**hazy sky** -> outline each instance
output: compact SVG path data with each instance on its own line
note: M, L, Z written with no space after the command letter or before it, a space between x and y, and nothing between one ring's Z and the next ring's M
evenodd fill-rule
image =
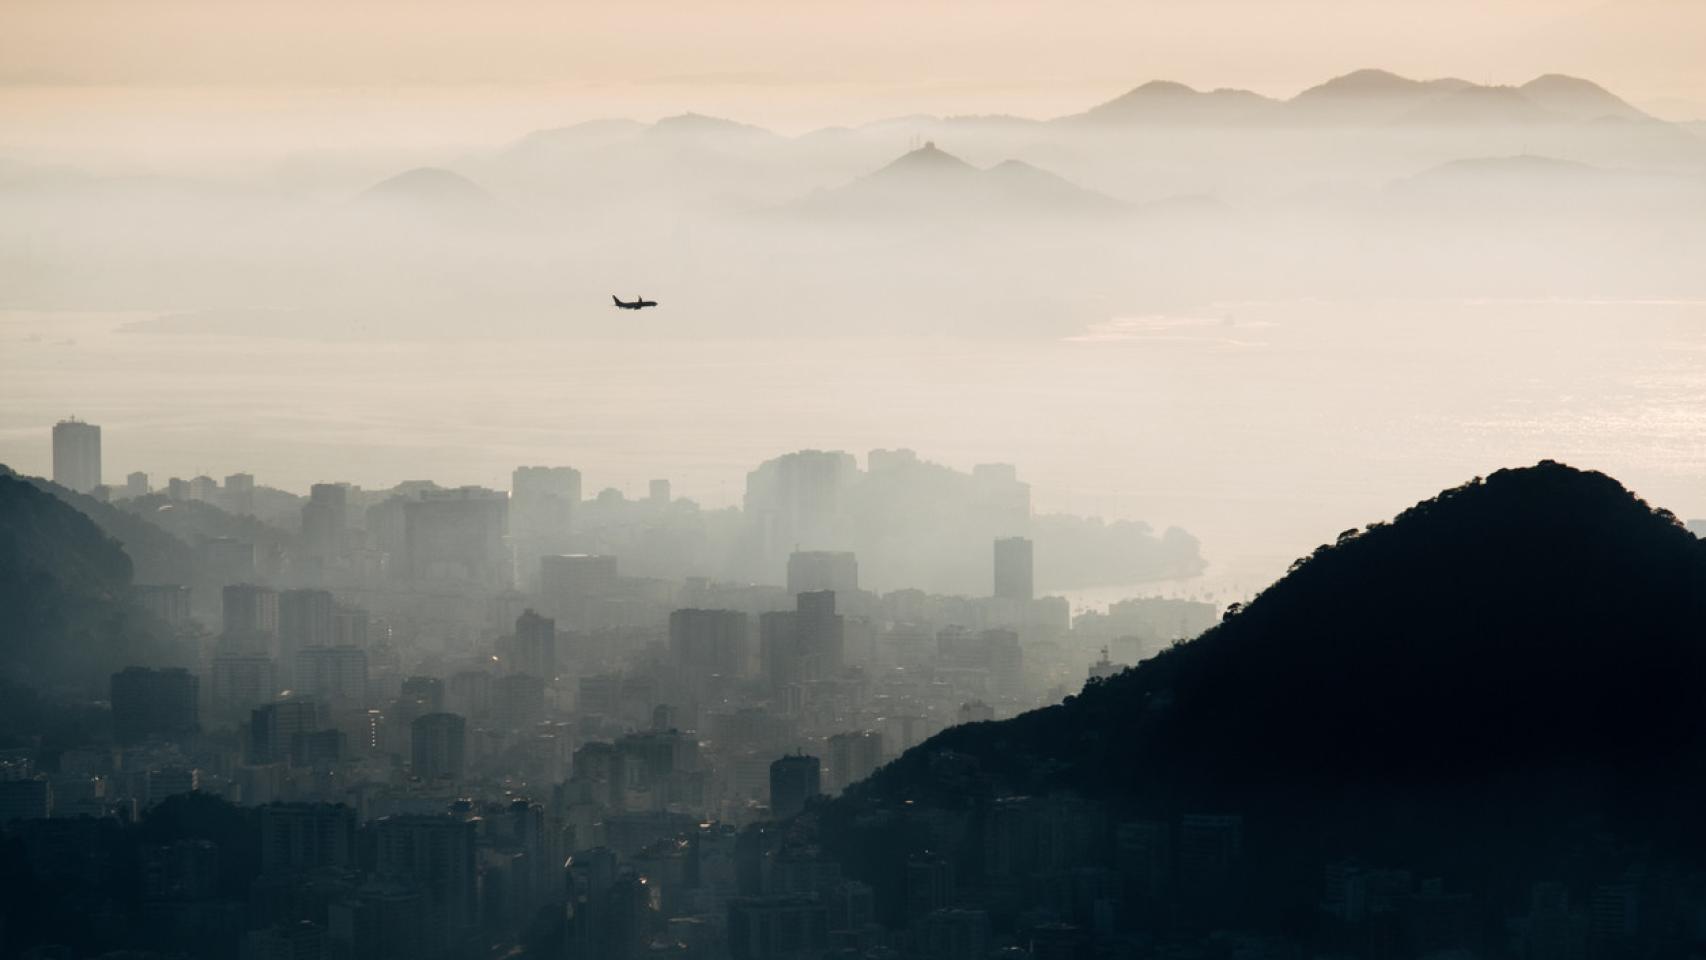
M1332 75L1374 65L1421 77L1453 75L1480 82L1519 82L1551 70L1590 76L1636 102L1681 118L1706 116L1706 3L1692 0L1086 0L1071 2L885 0L704 3L688 0L436 2L3 0L0 4L0 151L15 158L60 158L85 149L146 160L175 158L184 138L195 137L204 160L222 152L363 148L404 151L498 142L535 128L615 113L646 118L690 109L734 116L789 131L917 111L1069 113L1154 77L1288 95Z

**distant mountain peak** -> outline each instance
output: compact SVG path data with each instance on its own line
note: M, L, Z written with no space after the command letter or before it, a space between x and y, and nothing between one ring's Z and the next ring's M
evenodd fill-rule
M1199 92L1193 88L1180 82L1159 79L1155 79L1140 85L1129 93L1133 94L1151 96L1162 95L1192 95Z
M1244 122L1266 118L1279 103L1251 91L1232 88L1218 88L1211 91L1199 91L1183 83L1158 79L1149 81L1087 111L1062 120L1107 123L1211 124Z
M1537 77L1518 88L1523 95L1540 107L1577 120L1596 120L1608 117L1627 119L1651 120L1651 116L1618 97L1597 83L1578 77L1553 73Z
M691 112L660 118L651 128L650 133L666 135L731 135L751 137L769 137L775 135L763 128L733 120Z
M871 176L904 175L915 173L946 173L975 172L976 168L960 158L939 148L934 141L927 141L922 146L912 150L891 162Z
M494 204L494 200L487 192L467 177L447 169L435 167L418 167L395 175L372 185L361 196L367 199L444 203Z
M1375 98L1422 93L1430 89L1430 83L1405 77L1386 70L1374 68L1364 68L1331 79L1303 91L1294 99L1300 101L1328 98Z

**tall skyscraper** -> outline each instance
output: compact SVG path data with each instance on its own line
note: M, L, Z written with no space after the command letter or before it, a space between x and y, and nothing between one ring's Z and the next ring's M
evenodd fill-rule
M319 483L311 485L309 500L302 506L301 527L303 545L308 552L322 558L336 555L342 551L347 525L349 485L341 483Z
M252 584L243 583L226 586L222 590L222 639L230 646L246 649L269 649L278 636L280 610L278 593L269 588Z
M1026 601L1034 599L1033 560L1033 545L1031 540L1021 537L1008 537L994 540L994 571L993 594L996 598Z
M199 679L182 668L154 669L132 666L112 676L110 694L114 735L121 744L139 743L153 736L172 738L193 735L199 728Z
M509 533L523 587L530 590L538 586L541 557L566 553L572 549L571 532L575 514L581 499L581 474L569 467L524 466L513 470L510 505Z
M845 619L836 612L836 597L834 591L815 591L797 594L796 610L767 612L760 615L760 658L765 675L773 690L780 690L792 684L830 678L839 673L843 663Z
M516 622L509 664L511 672L529 674L548 681L556 678L557 668L556 646L557 640L555 620L526 609Z
M150 493L149 478L147 473L140 471L134 471L127 475L124 491L124 497L131 498L145 496Z
M328 867L347 867L354 862L356 854L356 818L354 809L339 803L274 803L259 808L262 873L275 876Z
M757 573L771 577L789 551L801 548L824 549L847 545L852 531L845 528L844 496L859 475L855 457L843 451L806 450L790 453L766 462L748 474L743 509L754 536L751 559Z
M447 816L407 815L382 818L372 823L376 875L382 879L407 883L422 890L428 899L428 940L452 955L462 955L465 941L473 931L477 919L478 897L476 862L476 822Z
M237 473L226 476L224 486L225 507L231 512L240 515L252 515L254 510L253 501L255 485L253 474Z
M604 555L570 554L543 556L540 561L540 589L542 604L551 615L566 621L570 628L584 623L594 602L615 594L618 583L618 565L616 556Z
M414 720L411 726L411 767L413 775L424 781L432 781L441 779L458 780L463 776L465 760L465 720L460 716L443 712L426 714Z
M271 657L261 653L223 652L215 655L212 662L209 704L212 713L223 720L232 720L247 716L252 709L272 699L279 691L275 664Z
M849 597L859 590L857 558L854 553L842 551L795 551L789 555L786 577L788 593L793 594L820 591L831 591Z
M743 612L725 610L682 609L671 612L669 634L671 657L675 667L694 679L718 675L734 678L746 675L749 655L748 618Z
M790 817L802 811L809 800L821 795L820 762L816 757L795 754L782 757L772 762L769 777L772 815L777 818Z
M368 656L366 651L357 647L316 646L300 650L295 656L293 685L299 691L334 706L343 708L363 706L367 702Z
M190 610L191 592L190 587L170 584L133 585L132 595L139 605L164 623L174 627L183 627L190 623L191 615Z
M295 674L298 655L307 649L332 646L335 638L335 601L330 591L314 589L286 590L278 596L278 658L286 673L285 679L289 684L300 682Z
M102 483L101 427L73 418L59 422L53 427L52 441L53 479L55 483L81 493L89 493Z
M414 580L457 589L506 589L513 585L512 557L505 539L508 526L509 498L503 493L476 487L464 487L446 491L423 491L418 500L406 501L403 506L405 563L408 576Z
M286 761L290 758L293 741L297 734L309 733L321 729L323 725L320 702L309 698L293 698L267 704L252 710L250 717L248 762L252 764L268 764Z

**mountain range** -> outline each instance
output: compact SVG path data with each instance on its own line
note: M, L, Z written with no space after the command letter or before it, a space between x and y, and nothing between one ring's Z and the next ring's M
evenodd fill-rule
M942 850L942 836L984 837L1001 798L1068 796L1096 811L1091 831L1130 821L1168 823L1190 815L1238 816L1256 893L1239 924L1272 930L1315 910L1325 866L1349 858L1437 877L1486 899L1520 901L1531 884L1563 875L1573 851L1602 835L1653 853L1652 867L1706 868L1706 831L1695 812L1706 799L1706 712L1697 693L1706 664L1706 546L1666 511L1653 509L1605 475L1546 462L1473 480L1364 529L1347 530L1292 566L1290 573L1206 632L1056 705L1006 721L963 725L939 734L812 814L825 846L881 889L934 843L975 884L989 869L980 840Z
M1108 125L1129 124L1358 124L1473 125L1495 122L1527 124L1585 122L1607 118L1648 121L1655 119L1591 81L1556 74L1542 76L1516 87L1479 85L1455 78L1417 81L1382 70L1364 69L1326 81L1283 101L1246 90L1222 88L1204 92L1170 81L1152 81L1078 115L1062 118L1059 122Z

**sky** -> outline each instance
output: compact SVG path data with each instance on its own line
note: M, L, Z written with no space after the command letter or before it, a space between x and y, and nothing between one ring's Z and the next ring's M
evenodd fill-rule
M5 0L0 3L0 158L64 162L79 156L159 165L185 159L188 140L202 162L322 148L418 152L490 146L542 127L615 114L647 119L688 110L730 116L790 133L916 112L1051 115L1074 112L1153 78L1167 78L1203 87L1236 86L1284 97L1333 75L1375 65L1419 78L1452 75L1483 83L1519 83L1548 71L1589 76L1629 99L1675 119L1706 119L1706 59L1697 55L1706 30L1706 3L1692 0L1083 0L1067 3L918 0L696 2L689 0L452 3L441 0L248 0L153 2L98 0Z

